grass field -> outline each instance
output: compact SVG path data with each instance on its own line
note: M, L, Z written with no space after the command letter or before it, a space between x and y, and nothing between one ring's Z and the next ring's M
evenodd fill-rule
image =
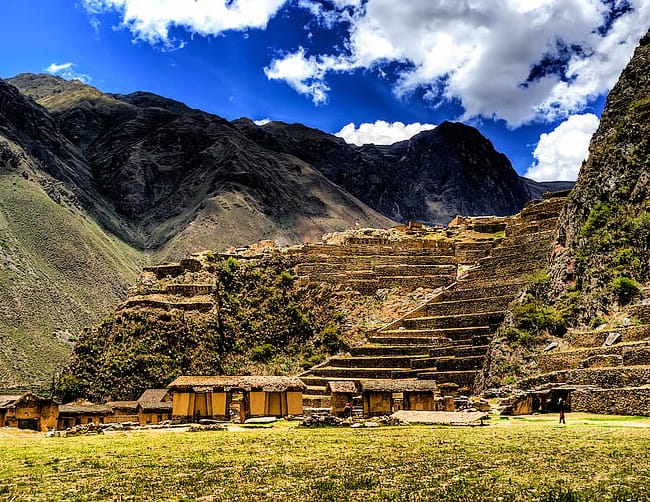
M615 500L627 501L650 500L650 418L610 417L569 414L567 426L556 425L554 416L501 419L495 416L485 428L417 426L351 429L347 428L302 429L294 423L278 422L273 428L236 431L185 432L166 430L107 434L99 436L47 438L37 434L0 429L0 500L201 500L205 501L262 500L318 501L323 500L401 500L410 501L433 500L481 501L536 500L550 501Z

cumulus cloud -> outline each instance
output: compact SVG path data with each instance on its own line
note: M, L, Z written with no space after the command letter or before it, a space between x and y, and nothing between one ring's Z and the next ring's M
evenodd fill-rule
M263 126L271 122L271 119L269 118L262 118L264 119L253 120L254 123L258 126Z
M325 74L330 71L348 71L351 67L346 58L329 56L306 56L304 48L300 47L295 53L289 54L282 58L274 60L269 67L263 68L268 80L283 80L299 93L310 96L315 104L325 103L327 99L327 92L331 89L324 83Z
M583 160L587 159L589 143L599 124L598 116L590 114L573 115L559 125L552 132L541 134L539 141L533 153L535 160L524 175L537 181L576 180Z
M117 11L122 16L122 25L128 28L136 39L154 44L161 43L166 46L179 45L170 35L170 27L182 27L193 33L204 35L215 35L228 30L245 30L251 28L265 28L268 22L287 0L82 0L84 6L92 15L110 11Z
M59 76L67 80L78 80L84 83L88 83L92 80L90 76L86 74L76 72L74 69L75 64L71 62L61 63L63 64L52 63L44 69L44 71L53 75Z
M343 1L332 4L340 16L341 26L348 26L348 35L341 48L327 54L307 54L302 48L272 61L266 71L269 78L285 80L290 86L319 103L326 101L329 88L326 78L329 73L381 67L390 62L401 63L394 89L397 95L406 96L419 89L434 102L458 100L464 109L463 120L474 117L501 118L513 127L535 120L558 120L582 109L589 100L608 91L631 56L650 19L650 2L643 0L497 0L491 2L452 2L440 0L413 0L406 2L391 0L369 0L364 3Z
M342 138L348 143L360 146L366 144L388 145L409 139L418 133L427 130L433 129L435 125L426 123L422 124L418 122L407 124L400 122L395 122L391 123L380 120L373 123L361 123L357 129L354 123L349 123L334 135Z

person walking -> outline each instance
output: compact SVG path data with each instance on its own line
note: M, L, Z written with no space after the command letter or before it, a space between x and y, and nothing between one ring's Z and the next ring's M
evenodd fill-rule
M352 414L352 408L349 402L346 402L346 403L343 410L343 414L344 418L351 418Z
M559 423L562 424L566 424L565 419L565 401L561 397L558 402L559 412L560 413L559 418Z

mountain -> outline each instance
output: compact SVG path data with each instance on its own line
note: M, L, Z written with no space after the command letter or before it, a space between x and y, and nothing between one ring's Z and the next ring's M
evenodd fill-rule
M23 74L9 80L11 84L46 108L65 137L83 157L88 176L101 196L101 208L89 206L93 212L110 211L117 215L117 221L102 221L105 227L135 247L157 250L159 258L179 258L187 253L201 249L243 245L262 239L270 239L283 243L319 239L323 233L350 227L357 223L364 226L389 227L393 222L371 210L300 159L266 150L248 139L221 117L190 108L179 102L142 92L125 95L108 95L78 81L66 81L57 77Z
M82 326L96 322L126 294L126 288L135 280L142 264L141 253L105 231L92 215L83 209L84 198L99 197L83 170L84 165L71 144L67 142L45 110L23 97L15 88L0 81L0 388L40 383L50 380L55 369L62 367L71 350L71 343Z
M397 145L355 147L334 136L304 126L272 123L260 128L246 118L233 122L151 93L108 94L85 84L48 75L22 74L0 83L0 324L0 387L43 381L69 354L71 342L82 326L98 322L104 313L123 298L143 262L179 259L192 251L241 246L266 238L281 244L320 240L323 233L354 227L390 227L400 218L444 223L457 214L513 214L532 195L526 181L516 175L506 158L473 128L449 122Z
M247 119L239 119L232 123L250 139L270 150L290 154L311 164L335 182L377 211L397 221L415 220L433 224L447 224L455 215L510 215L520 210L527 201L540 197L544 192L571 189L573 182L538 183L518 176L506 156L496 151L491 143L474 128L460 123L444 122L434 129L420 133L409 140L387 146L367 145L360 147L348 144L342 139L302 125L273 122L260 126Z
M632 59L609 94L599 127L591 140L588 159L581 169L575 188L560 218L558 240L552 273L558 293L572 289L580 292L583 316L587 321L590 317L606 314L614 304L627 301L638 292L638 284L648 280L650 275L650 31L641 41Z

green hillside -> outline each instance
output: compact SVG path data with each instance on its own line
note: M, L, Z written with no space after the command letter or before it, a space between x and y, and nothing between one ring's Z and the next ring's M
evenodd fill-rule
M9 388L26 384L33 385L48 382L54 371L65 362L71 351L71 343L84 325L95 322L124 297L128 285L134 282L142 264L141 253L106 233L82 211L54 194L50 197L39 184L29 179L33 174L0 171L0 388Z

